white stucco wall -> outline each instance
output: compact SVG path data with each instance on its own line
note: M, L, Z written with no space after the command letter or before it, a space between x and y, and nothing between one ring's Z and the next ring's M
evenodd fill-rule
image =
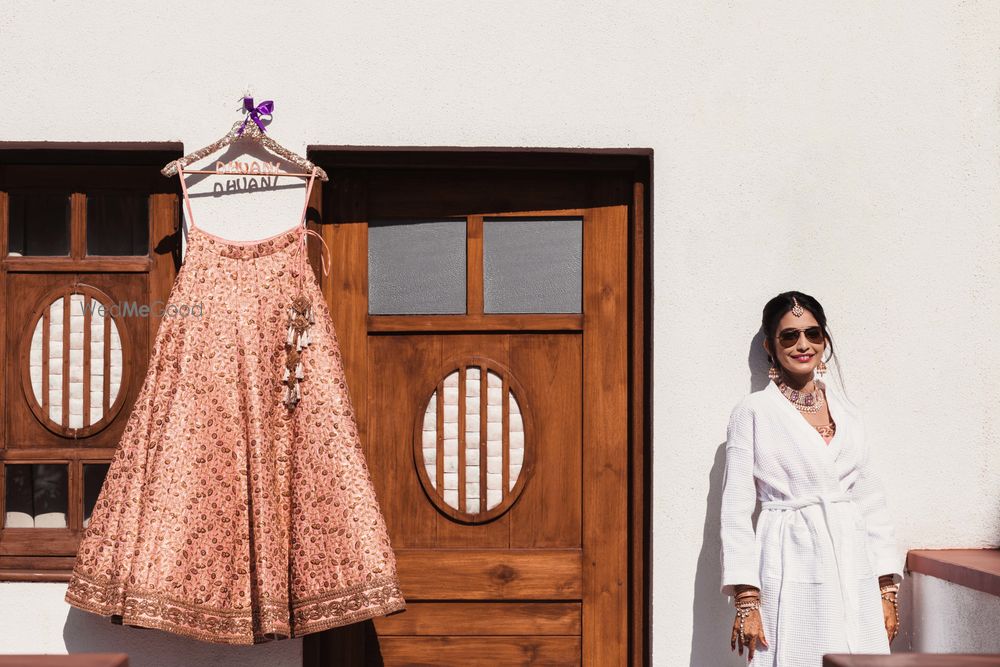
M307 0L281 6L238 3L84 3L7 0L0 15L0 89L4 93L0 141L181 141L191 149L212 141L234 121L233 107L244 87L276 102L273 136L300 152L309 144L597 147L654 148L653 647L655 665L737 665L727 646L731 612L718 592L718 515L726 419L732 405L765 378L754 337L763 303L778 291L801 288L826 305L851 396L865 408L903 550L915 547L974 547L1000 544L1000 446L993 416L998 403L1000 250L1000 122L1000 4L993 2L505 2L342 3ZM91 635L92 625L68 612L57 585L0 585L0 618L24 621L25 632L5 632L1 650L63 650ZM274 649L273 664L294 664L301 648L291 642ZM219 667L246 661L227 649L211 657ZM270 229L229 234L249 238L283 230L289 223L276 220ZM27 619L45 618L44 631L27 633ZM137 664L166 664L142 650Z
M957 585L947 581L918 573L913 575L910 590L913 610L909 619L907 637L901 637L914 651L932 653L991 653L1000 654L1000 636L997 632L997 624L1000 619L1000 597Z

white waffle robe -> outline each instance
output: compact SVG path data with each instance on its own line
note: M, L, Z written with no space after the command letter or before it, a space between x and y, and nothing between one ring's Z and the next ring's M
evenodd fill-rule
M891 573L902 579L902 563L881 486L875 474L859 411L829 383L826 388L829 408L837 430L829 445L772 381L765 389L752 393L732 410L726 445L726 463L721 513L722 593L731 596L734 584L752 585L761 589L761 616L769 648L757 647L752 667L820 667L825 653L889 654L877 576ZM758 498L762 505L755 532L752 518Z

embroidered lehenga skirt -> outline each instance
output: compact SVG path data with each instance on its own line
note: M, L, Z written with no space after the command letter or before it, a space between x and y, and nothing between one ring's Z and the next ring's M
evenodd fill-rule
M124 625L155 628L207 641L244 645L294 637L398 611L405 606L397 580L395 559L361 448L335 330L322 294L305 260L306 232L301 226L267 239L246 243L229 241L192 227L185 258L167 302L166 313L188 313L163 317L152 347L149 368L81 542L65 601Z

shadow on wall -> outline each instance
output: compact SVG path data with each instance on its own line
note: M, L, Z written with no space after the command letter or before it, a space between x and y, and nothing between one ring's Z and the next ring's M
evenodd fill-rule
M897 637L891 642L890 649L891 653L907 653L914 652L914 644L916 636L914 626L918 617L916 613L916 601L917 589L910 573L904 572L904 577L897 594L899 621L899 631ZM921 649L916 649L918 653Z
M695 667L737 665L746 665L746 653L741 657L730 649L730 637L735 613L727 597L721 594L721 561L720 512L725 470L725 441L717 446L713 464L709 474L709 490L707 498L702 546L698 559L694 586L693 607L693 625L690 666ZM750 391L759 391L767 386L769 365L762 346L763 332L758 332L751 341L747 361L750 373ZM753 517L755 527L760 508L759 502ZM728 410L722 419L728 419ZM726 427L724 420L720 428Z
M279 640L253 646L237 646L204 642L153 629L135 628L111 623L107 618L71 607L63 629L63 637L68 653L93 652L123 652L129 655L129 667L190 667L194 665L212 665L216 667L301 667L303 642L299 639Z
M709 491L707 499L702 545L698 560L695 578L692 617L693 624L690 667L719 666L745 664L745 656L740 663L738 655L731 651L729 643L734 614L727 598L720 593L721 575L720 552L721 547L720 530L720 509L725 467L725 441L717 446L713 465L709 474Z
M753 392L764 389L770 381L768 375L770 364L767 360L767 356L763 346L764 336L764 331L758 331L751 341L747 361L750 374L750 391Z
M266 170L301 171L299 167L275 156L262 146L245 140L233 143L226 147L224 152L216 156L209 162L202 160L195 161L190 168L213 170L222 162L227 170L240 173L230 173L225 176L214 176L206 174L190 174L186 181L189 191L203 181L211 179L212 189L206 192L189 192L190 199L210 198L215 199L227 196L243 194L249 192L273 192L283 190L305 190L305 181L297 177L278 177Z

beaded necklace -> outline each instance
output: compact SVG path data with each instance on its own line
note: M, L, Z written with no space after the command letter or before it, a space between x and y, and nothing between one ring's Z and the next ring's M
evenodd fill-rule
M793 389L782 381L777 384L781 392L801 413L816 413L820 412L825 403L824 396L825 385L818 380L814 380L815 389L812 393ZM829 423L824 425L811 424L821 436L827 439L831 438L835 435L836 427L831 415Z
M824 385L818 380L814 381L815 390L812 392L808 392L791 388L782 381L777 384L782 394L801 412L814 413L820 412L825 403L823 396Z

